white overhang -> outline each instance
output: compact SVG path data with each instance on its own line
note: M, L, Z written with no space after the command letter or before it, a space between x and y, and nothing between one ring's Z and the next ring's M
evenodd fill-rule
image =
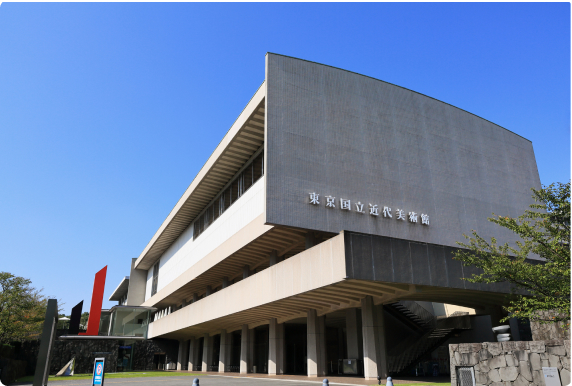
M126 294L127 294L129 285L129 276L125 276L121 281L109 298L109 301L120 301L122 297Z
M194 179L135 262L135 268L147 270L152 267L155 262L194 220L251 157L264 143L264 131L265 97L266 87L263 83L252 98Z

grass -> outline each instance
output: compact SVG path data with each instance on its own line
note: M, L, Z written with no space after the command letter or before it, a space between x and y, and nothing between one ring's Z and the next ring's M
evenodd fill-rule
M200 374L181 372L148 370L150 371L117 372L119 373L105 373L105 379L120 378L129 378L167 376L199 376L205 374ZM57 377L52 375L49 376L49 380L55 381L56 380L60 381L67 380L77 380L92 379L93 374L76 374L72 376L61 376ZM16 380L16 382L32 382L34 377L32 376L26 376Z

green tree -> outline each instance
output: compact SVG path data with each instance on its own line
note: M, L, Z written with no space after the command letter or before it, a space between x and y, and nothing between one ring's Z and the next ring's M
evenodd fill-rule
M468 243L457 243L465 249L457 251L454 258L466 264L475 266L483 270L483 274L476 274L466 280L476 283L488 283L507 282L513 285L513 289L525 290L528 294L524 295L516 294L514 290L505 309L511 317L535 320L545 323L568 321L570 317L570 182L550 184L538 190L532 189L535 202L524 214L515 218L494 215L488 220L514 232L520 239L515 245L499 244L495 238L491 238L490 243L473 230L472 237L464 235ZM532 255L538 255L544 262L526 260ZM551 315L546 318L540 315Z
M31 281L22 277L18 277L6 272L0 272L0 344L8 344L13 341L18 341L35 338L40 334L42 327L48 300L41 294L41 290L38 290L31 286Z
M89 312L84 312L81 314L80 321L80 329L86 330L85 329L87 328L87 324L89 317Z

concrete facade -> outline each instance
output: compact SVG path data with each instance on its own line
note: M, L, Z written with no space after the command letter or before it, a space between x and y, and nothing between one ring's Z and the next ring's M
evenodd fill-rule
M486 120L435 99L375 79L331 67L274 54L267 54L265 80L139 257L132 264L128 303L159 308L148 330L148 337L177 340L179 349L178 367L192 370L247 373L302 374L317 378L331 374L355 374L371 379L411 370L420 360L473 326L459 315L489 315L491 326L504 316L499 310L511 288L506 285L471 284L464 279L477 271L450 258L463 234L475 229L485 237L495 234L500 241L515 241L511 234L500 232L486 219L493 213L518 216L531 204L530 188L540 186L531 142ZM485 336L477 332L463 336Z
M464 233L470 234L472 228L485 237L495 236L514 241L514 234L500 230L486 219L493 212L500 215L517 216L532 203L530 188L541 188L531 142L489 121L435 99L376 79L324 65L269 53L266 58L266 147L267 167L266 222L336 233L345 230L454 247ZM368 203L430 214L431 226L425 227L381 217L340 210L338 198L350 199L354 202ZM308 191L336 197L336 208L328 209L323 205L308 205Z

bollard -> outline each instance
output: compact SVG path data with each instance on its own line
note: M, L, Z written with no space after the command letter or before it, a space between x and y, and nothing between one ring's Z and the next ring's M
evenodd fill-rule
M378 385L381 385L381 376L378 375L377 377L378 383Z
M196 377L193 381L193 386L200 386L199 383L199 379L197 378Z
M322 386L329 386L329 383L328 379L324 379L323 382Z
M387 377L387 379L386 386L394 386L392 380L392 378L391 377Z

